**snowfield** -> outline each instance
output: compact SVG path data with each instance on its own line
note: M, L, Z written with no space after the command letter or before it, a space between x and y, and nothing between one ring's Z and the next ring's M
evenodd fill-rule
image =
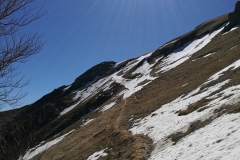
M134 135L139 134L148 135L154 142L156 146L151 155L150 160L210 160L214 159L217 160L221 159L226 160L240 160L240 114L223 114L222 116L218 117L214 111L223 106L238 104L240 101L240 85L233 86L222 89L231 81L230 79L219 82L214 85L206 87L211 82L215 82L225 73L236 69L240 67L240 60L237 61L213 75L203 84L191 92L186 95L183 95L171 102L160 106L159 109L144 118L136 120L133 126L130 130ZM169 55L159 67L160 72L165 72L177 66L189 58L194 53L208 43L209 43L214 36L222 30L220 29L211 34L205 36L200 40L196 40L189 44L180 52ZM214 120L211 123L187 134L175 143L171 141L170 136L179 132L186 133L189 128L191 123L198 122L202 122L210 118ZM209 100L207 104L199 108L206 107L203 111L194 111L185 115L178 115L179 111L187 110L190 105L195 103L204 98Z
M199 88L185 96L181 96L172 102L164 105L150 115L135 123L133 128L129 130L134 134L142 134L150 136L154 141L157 146L153 152L151 158L157 160L161 159L165 160L180 159L188 160L193 159L228 159L226 158L235 159L240 159L240 154L235 155L237 150L240 150L240 114L225 115L216 119L210 124L192 133L181 140L175 145L172 144L167 137L178 132L186 132L192 122L196 122L198 120L203 121L211 117L214 117L214 110L224 105L232 105L240 102L240 85L230 87L209 97L208 96L216 91L219 91L229 80L225 81L207 89L201 93ZM201 112L197 112L195 111L187 115L179 116L176 112L181 110L185 110L190 105L203 98L207 98L212 100L207 104L208 108Z
M198 130L181 140L175 145L170 144L164 147L163 147L158 142L158 145L153 152L150 160L176 160L174 159L181 160L214 160L212 159L218 160L222 159L223 160L240 160L240 153L239 155L240 148L240 114L235 114L233 115L225 115L221 117L216 119L211 123L205 127Z
M134 127L129 130L134 134L144 134L149 136L153 139L155 143L164 139L171 134L181 130L186 130L191 122L193 122L197 120L204 120L212 116L214 114L209 111L211 110L212 112L215 108L213 107L205 110L201 112L194 112L190 114L183 116L178 116L178 115L177 111L186 110L189 105L193 104L202 99L207 97L211 94L215 92L220 90L222 86L226 84L226 83L230 81L225 81L223 82L218 84L210 88L209 88L203 92L200 92L200 87L185 96L182 96L171 102L162 106L156 111L134 124Z

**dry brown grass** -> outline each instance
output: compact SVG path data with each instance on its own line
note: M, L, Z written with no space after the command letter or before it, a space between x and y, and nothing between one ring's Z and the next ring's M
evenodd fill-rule
M170 139L174 142L175 145L179 140L180 140L186 136L199 129L204 127L212 122L213 118L208 118L210 119L207 119L203 121L197 120L199 121L192 122L189 126L188 130L185 132L177 132L167 137Z
M182 110L175 112L178 113L179 116L184 116L189 114L193 112L194 111L196 111L201 108L201 107L206 105L209 100L208 100L205 98L204 98L200 100L199 101L192 104L190 104L186 110Z
M103 149L108 148L106 151L108 155L100 159L107 160L116 159L120 160L127 159L132 160L147 159L153 148L154 147L150 138L142 135L133 135L128 131L132 126L132 121L128 122L131 117L134 120L144 117L150 114L161 107L161 106L174 100L180 96L187 94L201 85L212 75L236 61L240 56L240 37L240 33L239 29L224 35L220 34L215 37L210 44L192 56L189 60L168 72L159 74L159 77L140 91L136 93L125 101L120 98L115 106L103 113L96 111L84 117L86 119L95 118L95 120L85 126L80 127L83 122L81 118L64 131L66 132L74 128L77 130L58 144L52 147L43 154L36 157L34 159L49 160L69 160L85 160L92 154ZM176 143L181 139L200 128L201 128L209 124L214 119L210 118L204 121L197 121L191 124L186 133L179 132L168 137ZM233 85L239 84L240 69L227 72L217 81L212 82L207 86L201 87L202 90L219 82L227 79L231 79L230 83L225 85L223 89ZM205 98L189 106L186 110L178 112L179 116L183 116L189 114L194 111L203 111L208 101ZM222 113L217 116L221 116L224 110L228 111L224 113L235 113L240 111L239 103L238 105L221 107L216 112ZM201 25L196 29L203 28L210 25L210 27L199 32L199 37L202 33L206 33L216 26L216 22L214 21ZM220 24L225 21L225 17L220 17L219 25ZM203 57L206 55L215 52L215 54L207 57ZM155 55L154 59L159 58L160 55ZM230 49L238 44L238 46L231 50ZM127 74L128 77L132 71Z
M240 104L238 103L239 104L231 105L226 105L222 106L215 110L215 113L220 114L218 113L226 114L230 114L239 113L240 111Z
M143 159L149 155L152 149L152 142L148 137L140 135L134 136L129 132L126 128L128 121L125 116L125 109L127 106L125 101L120 100L120 101L115 107L101 115L92 122L86 126L80 127L82 123L80 121L74 124L75 128L78 128L76 132L72 133L71 137L67 137L61 142L57 145L52 147L44 153L37 156L33 159L38 159L40 156L42 160L53 159L78 159L82 160L86 159L95 152L107 148L109 148L105 151L109 154L105 157L102 157L102 159L133 159L131 160L139 159ZM93 114L84 118L90 118L95 117L93 112Z

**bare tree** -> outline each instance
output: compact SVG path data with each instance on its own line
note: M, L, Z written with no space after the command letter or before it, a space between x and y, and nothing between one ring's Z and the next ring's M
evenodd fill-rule
M26 26L37 20L47 13L41 9L43 8L30 8L35 0L0 0L0 107L3 107L5 105L9 105L13 107L18 106L21 98L22 98L26 95L21 92L21 88L27 85L28 81L27 82L22 79L25 77L19 78L19 72L17 72L18 65L25 62L33 55L39 52L42 48L43 44L40 40L41 36L37 33L33 34L31 32L27 33L22 33L21 29Z

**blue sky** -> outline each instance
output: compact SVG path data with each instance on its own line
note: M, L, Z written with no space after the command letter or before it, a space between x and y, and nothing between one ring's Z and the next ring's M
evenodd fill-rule
M114 61L118 62L139 56L145 53L156 49L166 42L191 30L201 23L226 13L233 11L236 0L70 0L66 1L52 0L38 0L33 4L37 6L44 6L44 9L48 11L48 14L34 23L24 28L25 31L38 32L44 35L42 39L45 43L44 47L40 53L34 56L26 63L20 66L19 70L27 79L31 78L30 84L23 89L23 92L28 92L28 94L22 101L23 104L28 104L37 100L54 89L64 85L72 84L73 80L91 67L103 61Z

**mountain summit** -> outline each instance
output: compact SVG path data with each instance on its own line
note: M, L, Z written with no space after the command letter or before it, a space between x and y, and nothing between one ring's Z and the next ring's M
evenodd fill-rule
M232 14L239 14L238 9L232 13L221 16L201 24L191 31L166 43L157 49L141 56L118 63L112 62L103 62L93 67L77 78L72 84L57 88L34 103L15 110L0 112L0 160L7 160L87 160L101 159L106 160L118 159L141 160L145 159L156 160L182 160L203 159L207 160L216 159L227 159L236 160L240 159L240 81L240 29L239 21L233 23Z

